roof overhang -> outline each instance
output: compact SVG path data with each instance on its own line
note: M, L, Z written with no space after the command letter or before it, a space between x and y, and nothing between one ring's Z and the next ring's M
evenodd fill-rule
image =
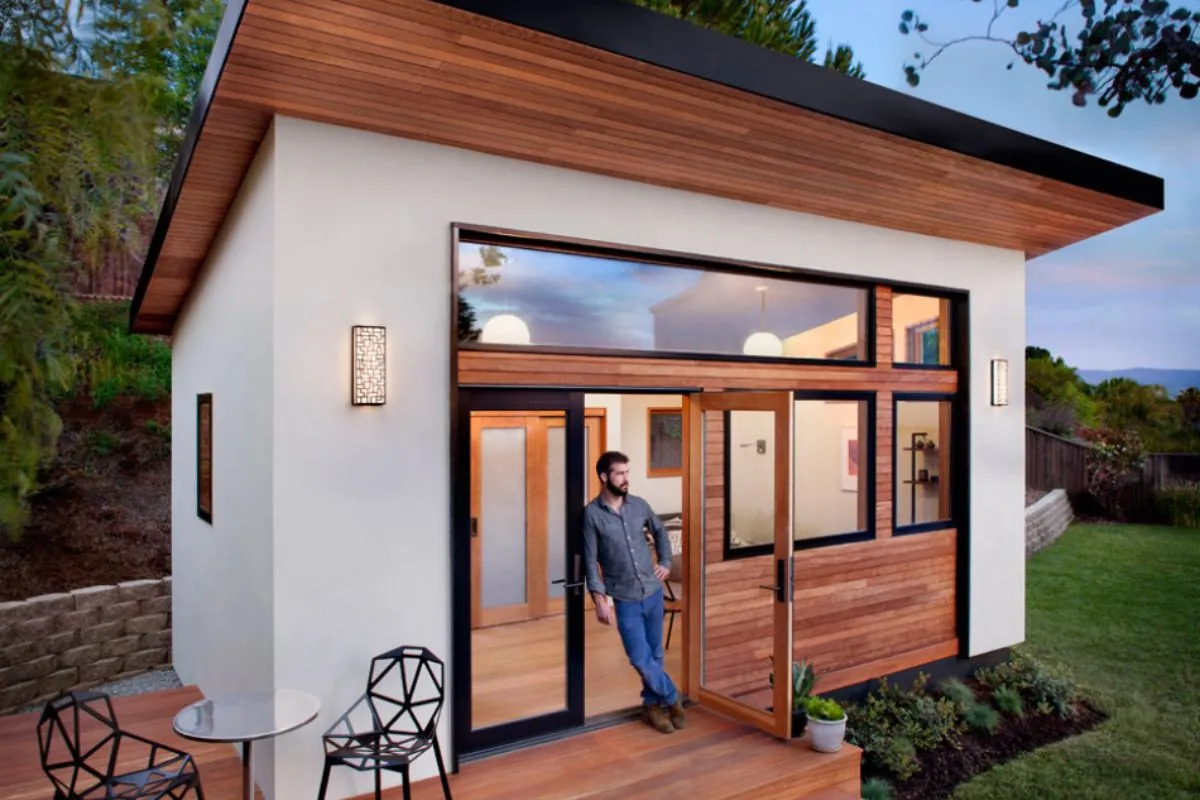
M868 224L1023 251L1032 258L1115 228L1163 209L1163 179L980 120L617 0L230 0L151 244L133 305L132 328L139 332L168 334L275 113Z

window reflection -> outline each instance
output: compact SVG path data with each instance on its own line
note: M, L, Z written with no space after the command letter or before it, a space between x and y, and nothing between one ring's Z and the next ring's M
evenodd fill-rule
M866 289L662 265L584 255L465 242L459 244L459 341L516 346L537 346L815 359L866 360Z

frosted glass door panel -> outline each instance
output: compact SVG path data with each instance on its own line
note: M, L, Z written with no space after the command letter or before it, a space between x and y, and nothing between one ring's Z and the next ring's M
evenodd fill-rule
M563 585L553 583L566 578L566 539L567 533L566 506L566 437L565 426L556 426L547 429L547 481L548 559L548 576L549 598L556 599L564 597L565 593Z
M526 430L522 428L496 428L483 428L481 432L481 465L482 606L486 609L525 603L527 599L526 562Z

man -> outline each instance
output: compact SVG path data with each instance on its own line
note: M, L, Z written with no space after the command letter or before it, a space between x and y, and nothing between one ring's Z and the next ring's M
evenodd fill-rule
M599 458L596 468L601 484L601 493L583 509L583 545L588 587L594 601L598 620L606 626L614 622L614 608L610 608L607 597L613 597L616 623L628 659L642 679L643 716L646 722L664 734L684 727L685 719L681 698L665 669L662 641L664 608L662 580L668 575L672 556L669 540L663 525L645 500L629 494L629 458L620 452L606 452ZM658 556L658 565L654 563L643 531L647 526L652 531Z

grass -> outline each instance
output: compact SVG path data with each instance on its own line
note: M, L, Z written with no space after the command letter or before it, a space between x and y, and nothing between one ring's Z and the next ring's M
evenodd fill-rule
M1027 585L1027 649L1037 657L1067 664L1084 692L1111 716L1096 730L1027 755L992 770L959 787L954 800L1098 800L1102 798L1149 798L1170 800L1200 797L1200 530L1142 526L1078 525L1028 563Z

